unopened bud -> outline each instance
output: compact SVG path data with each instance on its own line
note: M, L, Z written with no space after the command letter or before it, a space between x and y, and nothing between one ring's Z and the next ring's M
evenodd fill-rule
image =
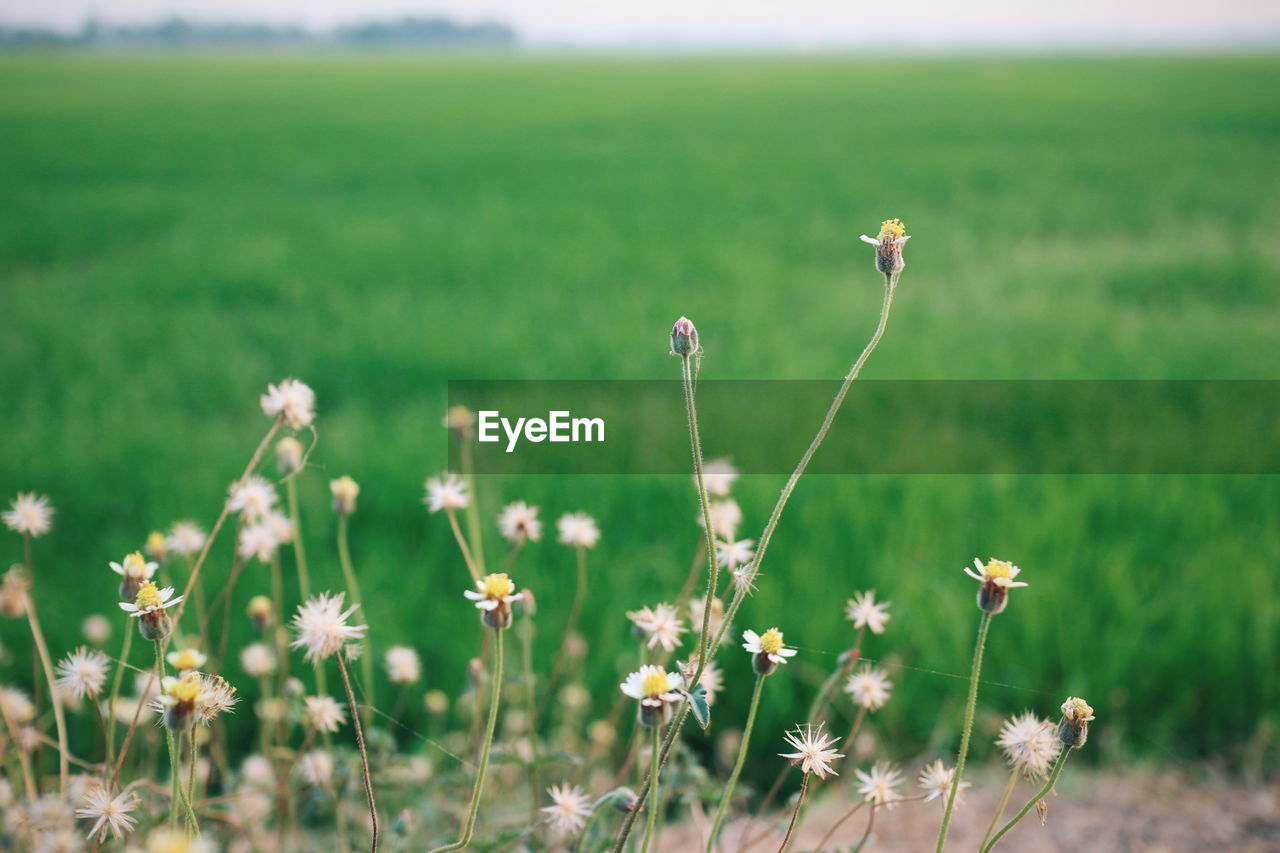
M148 536L144 547L147 554L156 560L163 561L167 553L167 549L166 538L164 534L158 531L152 531Z
M1088 723L1095 719L1092 708L1085 700L1075 697L1070 697L1063 704L1061 708L1063 716L1058 726L1058 738L1065 746L1078 748L1086 744L1088 733Z
M270 599L264 595L256 595L250 599L246 609L246 613L257 629L262 630L271 624L273 607Z
M280 440L276 446L278 469L281 474L288 475L294 474L301 470L304 453L304 448L300 441L290 435Z
M670 336L671 355L688 356L695 353L699 350L699 340L697 331L693 323L686 317L682 316L673 326Z
M354 479L345 475L330 482L330 488L333 499L332 506L335 513L349 516L355 511L357 498L361 489Z

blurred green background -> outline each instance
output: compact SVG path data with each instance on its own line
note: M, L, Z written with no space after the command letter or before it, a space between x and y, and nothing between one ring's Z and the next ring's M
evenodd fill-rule
M891 59L787 58L33 57L0 59L0 317L0 493L41 490L58 506L55 532L36 546L40 601L56 656L76 645L84 615L116 612L111 561L180 517L212 523L223 493L268 425L256 401L267 382L295 374L317 389L319 442L301 484L312 575L339 584L326 481L348 472L364 486L351 534L376 649L407 642L425 655L424 687L459 693L480 629L461 593L467 576L444 521L421 508L422 479L445 465L444 394L449 378L676 378L666 332L681 313L699 323L705 378L838 378L873 329L881 287L858 235L900 216L914 236L889 332L864 375L877 378L1280 378L1279 60L1275 56ZM789 506L740 627L780 626L803 652L767 689L760 730L776 735L794 722L852 634L841 605L868 586L893 602L891 629L865 651L892 664L896 693L872 729L901 758L954 747L977 612L963 567L976 556L1012 559L1030 582L992 629L978 756L1001 715L1029 708L1050 716L1066 694L1086 695L1097 709L1093 756L1257 762L1276 744L1280 484L1272 477L872 477L808 478ZM489 556L502 553L493 518L506 500L531 500L547 520L583 508L601 521L583 628L592 645L586 680L603 711L635 657L623 611L676 594L698 540L689 478L531 477L482 482ZM522 554L515 578L539 593L538 667L548 672L573 590L573 554L548 539ZM750 693L746 654L723 652L730 683L715 712L722 727L740 725ZM745 477L735 490L747 517L742 536L757 536L784 478ZM235 650L251 635L238 613L268 583L265 567L251 566L236 591ZM6 620L0 638L15 652L0 681L29 680L23 624ZM220 584L230 564L228 539L212 555L208 580ZM777 750L761 748L757 775L772 775ZM6 534L1 556L20 559L20 539ZM416 694L408 725L425 726Z

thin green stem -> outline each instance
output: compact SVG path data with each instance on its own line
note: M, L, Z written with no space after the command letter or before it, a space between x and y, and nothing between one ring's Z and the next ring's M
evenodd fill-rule
M131 620L126 619L122 647L113 679L108 708L108 724L109 733L106 751L108 768L113 765L114 746L115 734L116 708L124 671L127 666L135 629Z
M289 510L293 528L293 544L299 579L299 588L301 596L304 601L310 597L309 575L303 540L301 533L302 529L300 519L298 492L295 476L289 476L286 480L286 490Z
M651 759L650 774L654 781L646 828L641 847L641 853L648 853L649 846L653 838L657 815L660 808L659 786L660 782L659 752L660 748L660 735L658 726L653 726L651 737Z
M502 686L504 658L504 631L496 628L494 648L494 670L491 688L490 703L484 738L481 747L479 764L466 820L458 840L450 844L435 848L431 853L443 853L464 848L471 843L473 837L495 732Z
M352 597L352 603L358 607L360 613L367 618L358 581L350 555L348 535L348 525L349 515L339 513L338 534L338 543L339 557L345 581ZM366 638L367 647L361 659L362 673L364 681L363 690L368 705L376 707L373 648ZM353 714L356 709L353 703Z
M59 753L59 790L65 796L69 775L69 751L65 715L61 697L56 687L52 660L37 616L35 603L31 595L27 593L25 608L39 658L48 687L56 724Z
M468 525L468 532L471 539L476 561L479 566L484 566L483 534L478 505L478 495L475 486L473 455L470 442L463 438L460 442L460 455L462 474L472 498L468 503L466 508Z
M728 810L735 787L744 765L753 728L762 692L762 687L766 676L758 673L747 719L742 736L735 765L727 783L709 833L706 849L707 853L711 853L715 850L718 833Z
M530 821L535 824L539 819L538 807L541 788L539 766L540 757L536 691L536 684L533 666L533 622L532 617L526 609L521 619L522 661L528 719L527 723L531 755L531 760L529 770L530 802Z
M588 581L586 550L583 546L576 546L576 559L577 585L559 648L538 709L537 717L541 718L545 715L549 703L569 658L568 650L571 639L575 633L585 599Z
M1069 755L1073 748L1069 746L1063 749L1056 762L1049 778L1043 788L1018 812L1016 816L1003 826L989 842L981 848L981 853L989 853L1006 833L1010 830L1041 800L1052 790L1058 779Z
M367 751L360 716L346 666L341 651L336 656L340 674L343 682L349 705L352 711L352 720L356 735L358 749L361 757L362 774L371 821L371 853L376 853L379 841L379 827L377 810L372 785ZM340 809L340 803L336 803L335 807Z
M710 513L709 498L705 487L703 461L690 357L684 354L681 358L682 381L692 456L700 508L702 516L708 563L708 590L704 605L702 625L699 637L697 666L689 687L696 686L708 662L708 646L712 607L716 594L719 570L715 549L715 534Z
M190 750L187 791L184 797L184 804L186 804L189 822L188 827L188 834L200 832L192 805L195 799L197 778L198 748L196 724L194 720L188 730L187 735L189 742Z
M789 848L792 841L796 826L797 820L807 792L810 775L809 773L805 773L802 780L802 784L792 816L786 833L779 849L778 853L785 853Z
M981 840L979 847L985 846L995 829L1007 806L1021 769L1016 765L1012 771L998 806Z
M456 515L452 507L446 507L445 511L452 531L473 581L478 581L481 577L481 570L466 540L458 523Z
M984 649L993 613L984 611L980 624L973 659L961 741L956 767L936 845L936 853L943 852L957 795L960 788L972 730Z

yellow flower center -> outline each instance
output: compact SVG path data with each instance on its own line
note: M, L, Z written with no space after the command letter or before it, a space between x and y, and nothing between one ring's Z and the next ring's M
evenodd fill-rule
M653 697L670 691L671 686L670 681L667 675L664 671L658 670L646 675L643 681L642 686L643 693L647 696Z
M166 541L164 534L158 531L152 531L149 535L146 542L146 549L153 554L161 554L165 551Z
M1093 716L1093 709L1085 700L1075 697L1071 697L1063 704L1062 709L1063 715L1070 720L1077 720L1089 718Z
M195 673L190 673L173 685L169 692L172 697L182 703L194 702L200 694L201 688L201 680L199 675Z
M1012 579L1014 576L1014 568L1011 563L1001 560L992 559L987 562L984 567L984 576L989 579L996 578L1005 578Z
M174 664L175 668L179 670L193 670L198 668L200 664L195 654L192 650L183 650L175 657Z
M148 581L141 586L138 591L135 600L135 606L140 610L161 605L163 601L160 595L158 587L155 583Z
M447 427L454 429L465 429L471 424L473 417L471 410L465 406L459 405L450 408L447 412L446 417Z
M486 576L483 580L483 591L489 599L500 599L514 594L515 586L506 573L499 573Z
M882 222L882 226L877 239L884 241L890 241L895 240L904 236L906 231L905 226L899 219L892 219Z
M759 644L762 651L768 654L778 654L783 645L783 634L777 628L771 628L761 636Z
M123 562L123 566L126 576L138 578L144 577L146 572L146 561L141 552L135 552L126 556Z

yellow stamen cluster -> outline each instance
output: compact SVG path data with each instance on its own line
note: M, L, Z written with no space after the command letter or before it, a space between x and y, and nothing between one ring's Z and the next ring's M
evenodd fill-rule
M983 572L986 578L1013 578L1014 576L1012 564L1004 560L990 559L984 566Z
M904 236L906 232L905 226L900 219L890 219L882 222L882 226L877 238L882 241L890 241L895 240Z
M494 573L486 576L483 580L483 591L489 599L501 599L514 593L515 585L506 573Z
M651 673L646 676L642 683L642 687L643 691L646 696L658 696L664 693L669 692L671 688L670 681L666 672L660 670Z
M1088 721L1094 719L1094 710L1085 700L1075 697L1071 697L1066 700L1061 707L1062 713L1066 718L1072 721L1077 721L1081 720Z
M783 634L776 628L769 628L760 638L759 644L762 651L768 654L778 654L782 648L783 642Z
M470 427L474 418L472 411L467 406L457 405L447 410L446 417L446 424L448 428L459 430L465 430Z
M197 669L200 665L194 653L190 650L182 650L176 656L173 661L174 667L180 671L184 671Z
M155 583L149 581L141 585L136 595L135 606L140 610L156 607L160 606L163 602L159 592L159 589Z
M123 566L126 577L141 577L145 575L146 567L146 561L141 552L135 552L124 557Z
M169 691L169 695L180 703L191 703L196 701L200 694L202 685L202 679L198 673L193 672L187 674L175 683Z

